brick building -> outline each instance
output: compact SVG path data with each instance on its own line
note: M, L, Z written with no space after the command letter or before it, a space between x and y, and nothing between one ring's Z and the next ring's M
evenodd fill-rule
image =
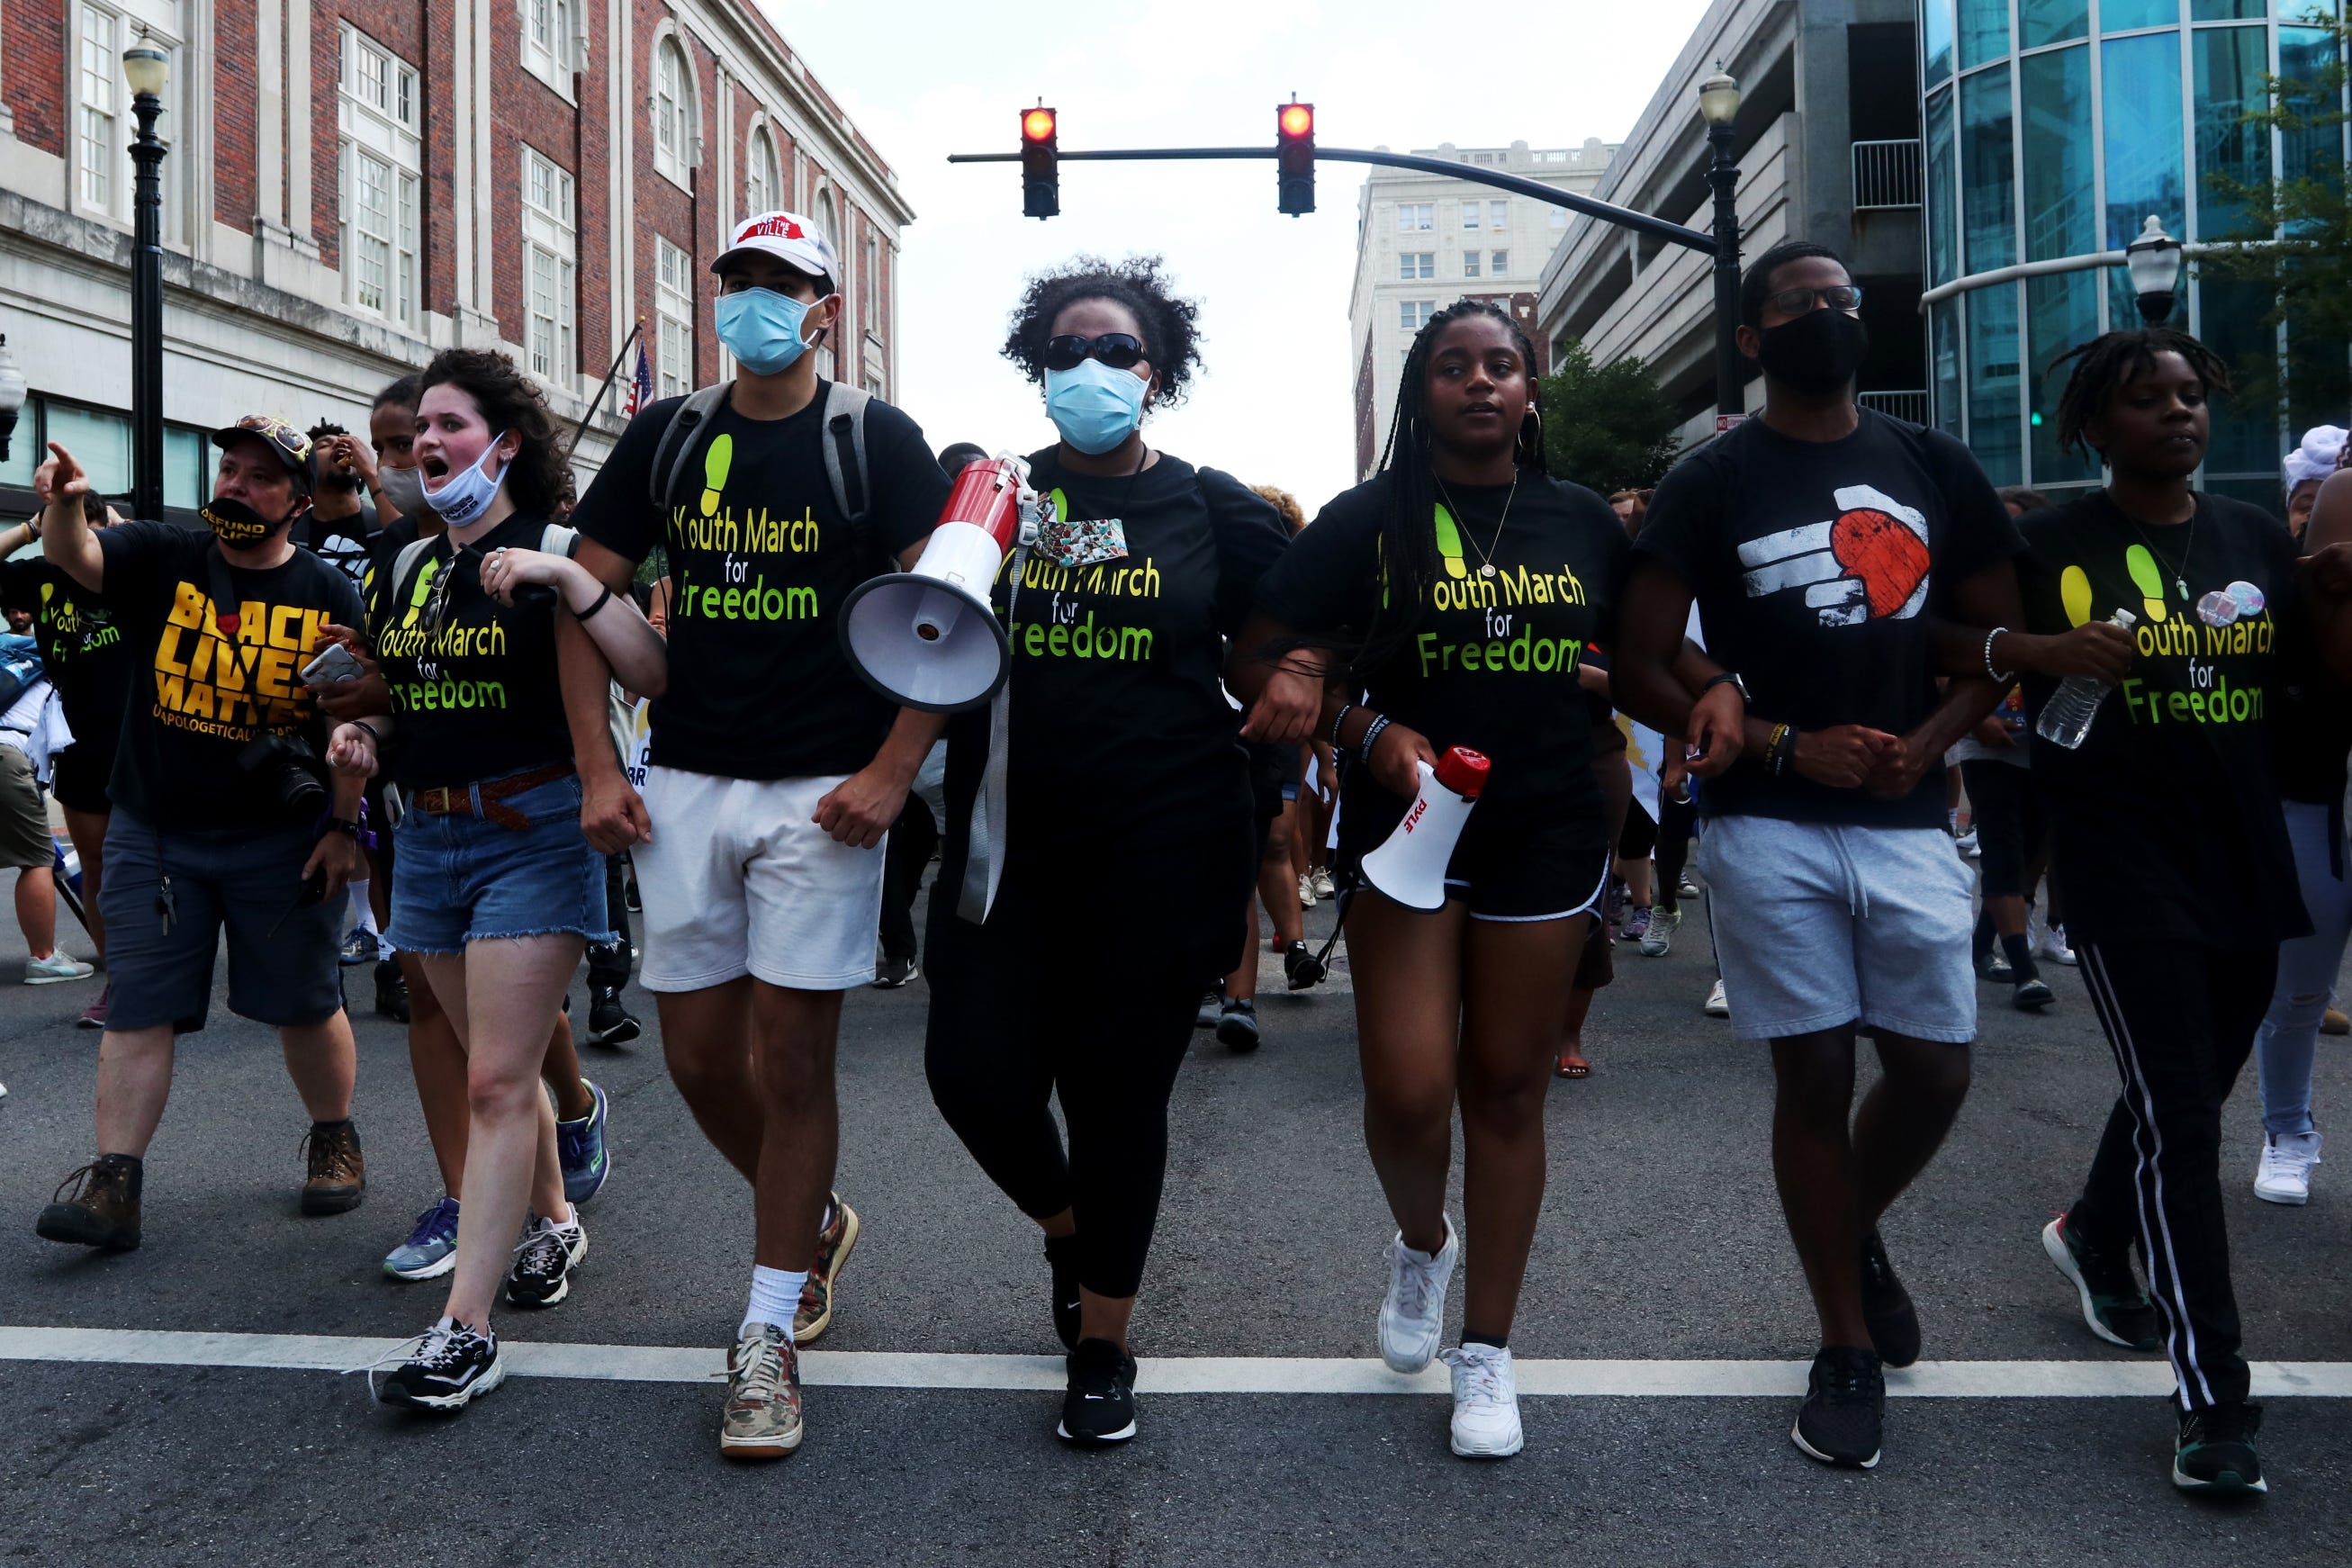
M0 516L21 509L43 439L66 440L110 494L129 489L131 140L136 127L120 54L143 37L173 58L164 116L166 502L189 508L208 490L210 462L200 433L254 409L362 427L374 390L446 345L502 347L542 380L560 416L582 417L632 324L639 320L660 395L718 378L726 367L710 325L710 262L744 213L783 205L816 217L843 257L844 327L822 352L821 369L887 396L895 385L895 276L900 227L913 218L890 170L751 0L0 0L0 323L35 392L0 477ZM634 353L577 453L583 480L616 437Z

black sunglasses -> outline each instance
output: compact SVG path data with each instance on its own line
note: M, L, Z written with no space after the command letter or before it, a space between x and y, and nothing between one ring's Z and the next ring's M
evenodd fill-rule
M1046 369L1060 371L1075 369L1083 360L1091 357L1114 369L1130 369L1149 357L1144 344L1133 335L1113 331L1091 338L1069 333L1050 338L1044 348L1043 363Z
M1845 285L1819 288L1791 288L1775 291L1767 298L1784 315L1796 316L1807 313L1814 308L1816 300L1832 310L1847 312L1860 309L1863 290L1857 286Z

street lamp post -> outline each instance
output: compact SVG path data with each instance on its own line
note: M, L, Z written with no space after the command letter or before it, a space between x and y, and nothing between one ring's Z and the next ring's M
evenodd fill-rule
M1700 85L1699 105L1711 151L1707 178L1714 190L1713 234L1716 242L1713 261L1716 303L1716 347L1718 429L1726 427L1727 418L1744 415L1744 374L1737 338L1739 273L1739 229L1735 197L1739 173L1733 153L1734 128L1742 96L1738 81L1718 65L1717 72Z
M137 132L130 151L136 165L131 289L132 515L144 519L160 519L163 512L163 478L162 214L161 165L167 149L155 132L170 75L169 55L161 47L142 42L123 51L124 72L132 92Z
M2124 249L2126 264L2142 319L2149 326L2162 325L2173 313L2182 260L2181 244L2164 231L2157 216L2147 216L2142 233Z

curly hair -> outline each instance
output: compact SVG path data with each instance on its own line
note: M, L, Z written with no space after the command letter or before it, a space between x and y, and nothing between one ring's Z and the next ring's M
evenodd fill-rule
M1034 275L1010 318L1008 335L1001 351L1033 384L1043 385L1045 350L1057 315L1071 304L1088 300L1105 300L1129 310L1141 326L1148 360L1159 377L1157 404L1171 407L1181 403L1201 363L1197 302L1174 294L1160 256L1131 256L1115 266L1097 256L1079 255L1059 268Z
M420 374L412 374L401 377L383 387L376 395L370 410L389 406L415 408L420 400L422 393Z
M2052 368L2074 362L2057 409L2057 437L2062 451L2083 452L2091 447L2085 434L2087 425L2103 415L2117 391L2153 366L2159 354L2179 353L2210 395L2228 394L2231 388L2228 368L2214 353L2191 334L2170 327L2158 326L2112 331L2058 356Z
M542 516L552 512L571 489L568 444L537 384L504 353L488 350L458 348L438 352L418 378L417 398L437 384L449 384L470 395L494 435L510 431L519 436L521 447L504 474L518 509Z
M1268 485L1253 485L1252 490L1273 506L1280 516L1287 534L1295 537L1307 523L1301 503L1292 493L1278 487Z

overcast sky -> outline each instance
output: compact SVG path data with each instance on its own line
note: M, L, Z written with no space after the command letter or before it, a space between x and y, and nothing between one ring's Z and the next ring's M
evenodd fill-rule
M1315 214L1294 219L1278 214L1272 162L1062 165L1062 216L1044 222L1022 218L1018 165L947 165L948 153L1014 151L1019 110L1043 99L1059 110L1064 148L1272 142L1276 105L1293 94L1318 106L1318 141L1331 146L1580 145L1589 135L1617 142L1628 132L1706 8L1702 0L1469 6L1384 0L1160 0L973 5L969 0L887 0L855 6L816 0L760 0L793 46L894 168L918 218L905 232L899 281L898 397L937 448L957 439L1027 452L1052 439L1040 398L996 353L1026 275L1083 251L1160 253L1202 310L1205 369L1185 405L1146 425L1150 443L1192 461L1296 490L1311 511L1352 482L1352 385L1347 319L1362 165L1322 164Z

